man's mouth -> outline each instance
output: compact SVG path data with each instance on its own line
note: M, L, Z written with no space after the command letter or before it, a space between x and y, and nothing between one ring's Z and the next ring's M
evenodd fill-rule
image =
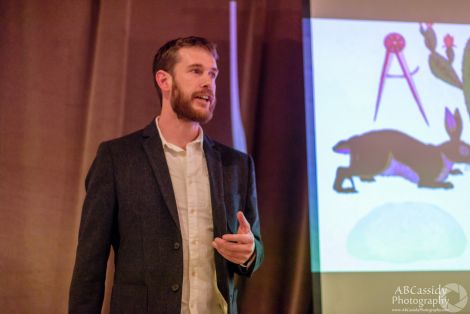
M202 100L206 102L211 103L213 102L213 98L215 98L211 95L207 95L208 94L204 95L198 95L194 96L194 98Z

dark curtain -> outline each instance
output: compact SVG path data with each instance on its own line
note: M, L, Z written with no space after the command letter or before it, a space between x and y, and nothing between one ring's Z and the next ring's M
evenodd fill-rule
M152 81L151 62L156 49L167 40L180 36L197 35L206 37L218 43L219 55L218 103L215 118L203 128L213 138L230 145L229 62L228 22L229 2L224 0L168 1L139 0L75 1L54 0L40 1L2 0L0 4L0 286L0 310L6 313L65 313L67 308L68 293L75 253L79 220L84 193L84 178L100 142L142 128L159 112L160 107ZM255 160L261 221L266 253L264 265L249 280L240 279L239 309L241 313L309 313L313 307L309 265L308 220L301 30L302 0L239 0L238 4L239 60L241 111L247 134L248 148Z

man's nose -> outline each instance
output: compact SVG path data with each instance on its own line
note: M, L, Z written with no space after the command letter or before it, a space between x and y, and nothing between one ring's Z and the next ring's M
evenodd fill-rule
M203 76L202 83L202 87L207 88L214 89L215 87L215 80L208 74L207 74Z

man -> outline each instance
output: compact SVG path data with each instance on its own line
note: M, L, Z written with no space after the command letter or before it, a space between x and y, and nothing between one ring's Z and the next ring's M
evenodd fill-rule
M261 242L253 162L249 156L218 143L205 136L200 124L210 121L216 103L217 53L214 45L204 38L188 37L170 41L160 48L155 57L153 68L154 79L162 104L161 114L144 129L129 135L101 144L86 179L87 194L84 203L80 227L77 254L70 292L69 313L101 313L107 261L111 245L115 253L115 270L111 301L111 313L236 313L236 289L234 285L234 274L248 276L261 265L263 257L263 247Z

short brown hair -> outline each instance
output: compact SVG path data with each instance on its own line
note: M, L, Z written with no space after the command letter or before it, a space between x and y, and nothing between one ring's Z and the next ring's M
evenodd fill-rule
M154 57L153 66L153 79L161 101L162 99L162 93L160 88L156 82L155 77L157 71L162 70L173 74L174 65L178 62L177 55L178 50L184 47L199 47L205 49L212 54L212 55L217 61L218 57L218 54L216 49L216 45L203 37L189 36L190 37L179 38L169 41L159 48L157 52Z

